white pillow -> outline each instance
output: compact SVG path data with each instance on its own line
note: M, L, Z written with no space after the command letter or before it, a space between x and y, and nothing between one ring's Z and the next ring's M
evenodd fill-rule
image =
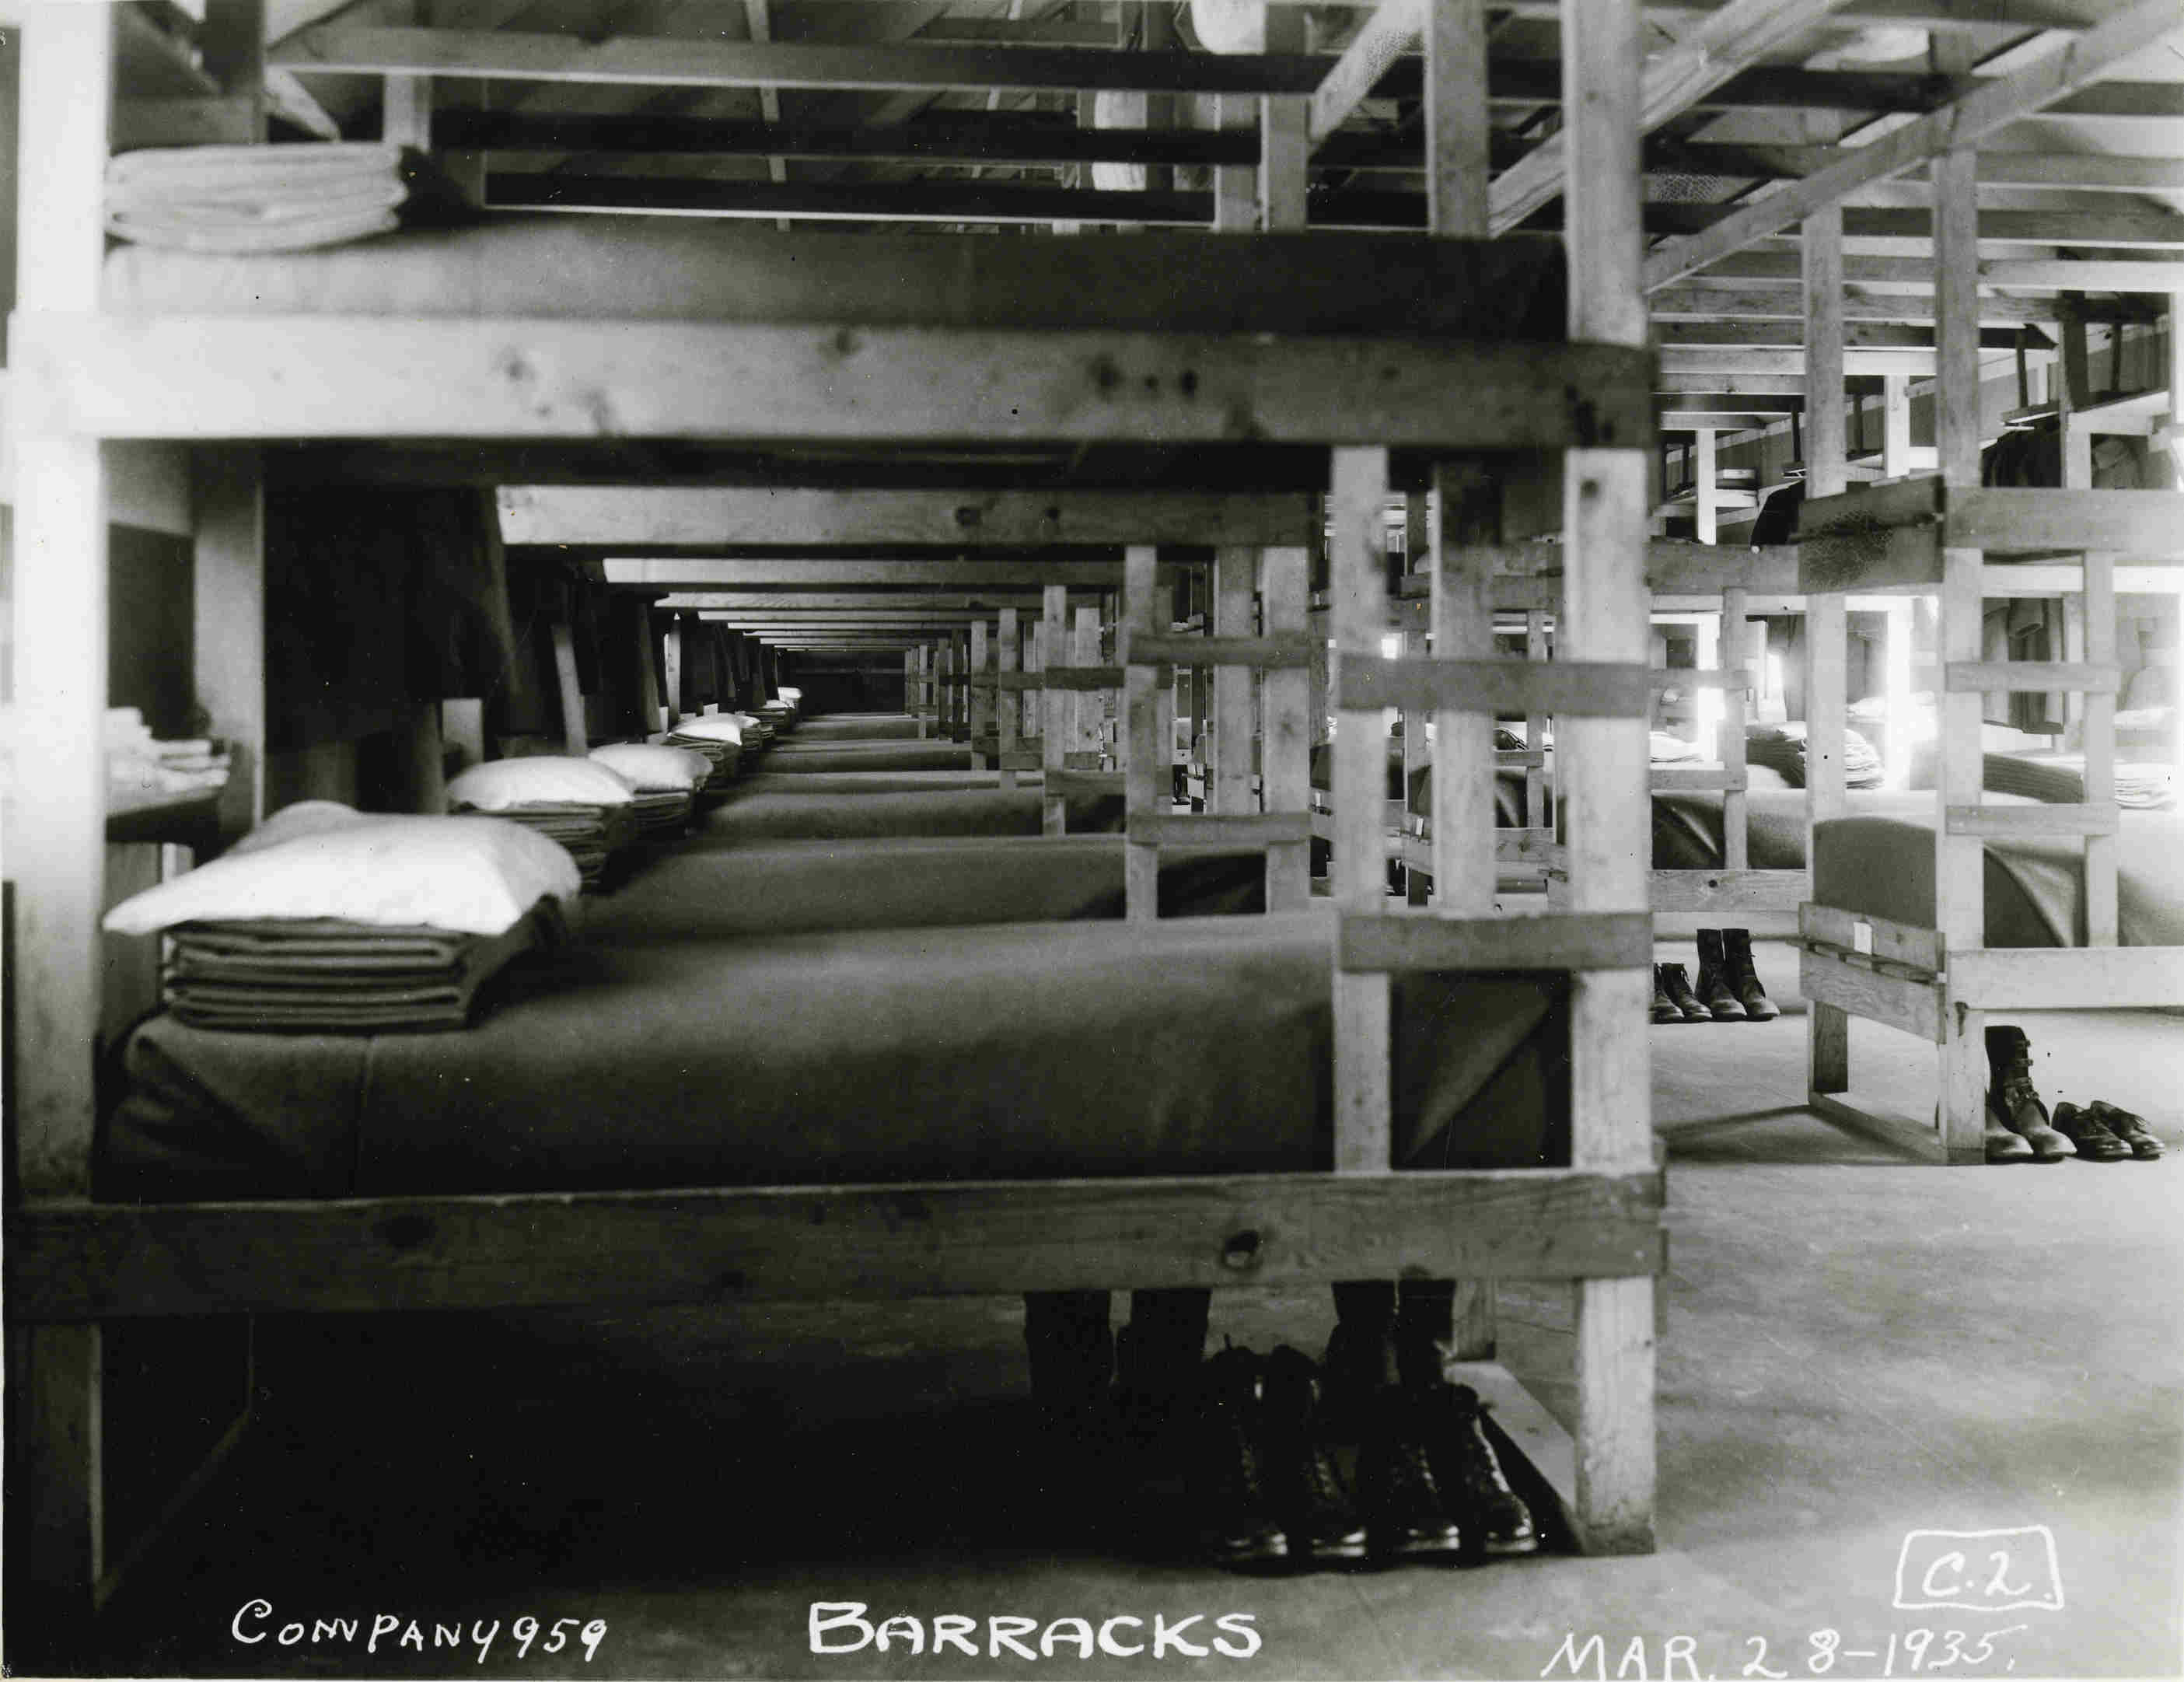
M589 758L620 776L639 793L691 792L708 781L713 767L702 754L661 744L623 744L605 745L591 750Z
M125 900L106 915L104 928L118 933L149 934L184 922L276 919L331 919L378 927L425 927L488 936L504 933L545 897L572 902L582 887L575 860L558 843L521 825L494 818L434 816L372 816L228 855Z
M736 716L721 714L688 718L677 723L670 733L688 738L740 745L744 739L744 725Z
M300 838L370 821L365 815L343 803L327 800L306 800L287 806L264 820L230 849L231 854L248 853Z
M800 688L783 686L777 688L777 698L784 702L793 704L800 700L803 693Z
M564 756L542 756L497 760L470 768L448 783L447 794L450 804L491 812L533 804L566 804L604 806L628 805L634 799L634 791L628 782L604 766L583 759Z

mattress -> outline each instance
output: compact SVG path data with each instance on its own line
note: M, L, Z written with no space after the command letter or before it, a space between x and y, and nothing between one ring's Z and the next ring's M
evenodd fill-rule
M994 771L966 771L794 772L778 777L764 771L743 778L739 789L745 794L792 794L804 796L932 793L977 790L998 791L1000 774ZM1038 782L1041 773L1018 773L1020 781Z
M1924 927L1935 927L1935 810L1931 794L1888 796L1889 810L1871 810L1816 826L1814 895L1817 903ZM1986 945L2048 947L2084 944L2083 844L2073 837L1987 841L1985 872ZM2184 945L2184 822L2173 811L2122 811L2118 838L2119 938L2126 945ZM2032 804L2005 796L1992 796L1989 805Z
M822 840L749 844L715 835L639 864L616 892L585 902L582 925L586 939L635 940L1121 918L1124 913L1124 844L1119 835L955 839ZM1256 851L1167 856L1160 868L1158 905L1166 917L1251 914L1264 911L1265 855Z
M825 716L801 720L794 732L798 742L917 739L917 720L910 715L848 715Z
M139 1027L126 1044L125 1094L100 1131L95 1181L102 1200L309 1197L1325 1170L1331 1161L1331 923L1323 911L1278 916L639 942L584 942L507 972L499 1009L465 1033L276 1037L190 1029L162 1015ZM1563 977L1405 977L1396 986L1396 1082L1399 1159L1407 1166L1530 1166L1568 1161L1566 983Z
M722 804L699 817L699 835L752 841L900 837L1036 836L1042 831L1043 795L1037 786L1004 792L997 788L882 794L861 793L834 797L754 788L748 783L730 791ZM1121 833L1124 808L1120 796L1096 796L1067 801L1065 824L1071 833Z
M827 772L952 771L968 771L973 768L969 745L944 741L859 741L804 744L800 732L796 739L773 747L763 761L766 771L780 777Z

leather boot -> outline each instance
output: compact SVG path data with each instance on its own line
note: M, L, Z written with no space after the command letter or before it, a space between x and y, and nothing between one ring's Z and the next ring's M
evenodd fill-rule
M1713 1021L1722 1022L1746 1020L1747 1012L1730 983L1721 930L1702 929L1697 932L1698 974L1693 988L1700 1002L1706 1007Z
M1460 1523L1449 1516L1448 1502L1435 1477L1428 1447L1431 1421L1417 1390L1395 1384L1384 1389L1374 1400L1368 1425L1360 1445L1357 1466L1357 1499L1368 1527L1370 1553L1383 1559L1452 1556L1461 1551L1463 1538Z
M1653 971L1654 980L1652 1008L1652 1021L1657 1025L1681 1023L1685 1019L1684 1013L1666 991L1663 974L1663 966L1655 965Z
M2026 1139L2037 1162L2053 1163L2076 1154L2075 1145L2052 1125L2048 1110L2031 1081L2031 1046L2024 1031L2014 1027L1989 1027L1985 1033L1991 1079L1988 1103L2009 1128Z
M1201 1373L1187 1434L1185 1484L1190 1517L1203 1553L1223 1564L1240 1565L1281 1560L1288 1554L1287 1540L1268 1507L1260 1447L1263 1429L1263 1365L1256 1355L1231 1348L1206 1362Z
M1682 964L1669 963L1659 966L1657 973L1657 985L1672 1004L1676 1005L1685 1022L1706 1022L1714 1019L1713 1013L1694 994Z
M2133 1154L2131 1146L2111 1131L2103 1117L2092 1110L2064 1102L2054 1107L2053 1126L2073 1143L2081 1161L2110 1162L2130 1159Z
M1743 1006L1747 1020L1767 1021L1779 1017L1780 1010L1769 998L1756 973L1748 929L1733 928L1721 931L1722 949L1729 985Z
M1358 1559L1367 1553L1368 1530L1340 1476L1321 1421L1318 1373L1307 1356L1284 1345L1266 1359L1263 1374L1260 1450L1262 1485L1272 1515L1284 1531L1290 1558Z
M1470 1385L1443 1384L1429 1387L1421 1399L1429 1425L1427 1440L1429 1459L1448 1516L1461 1527L1466 1542L1478 1552L1502 1557L1536 1552L1540 1541L1531 1511L1510 1486L1497 1451L1485 1430L1485 1406Z
M2032 1147L2024 1137L2010 1130L1989 1100L1985 1108L1983 1138L1985 1161L1992 1166L2031 1161L2034 1159ZM1938 1127L1940 1118L1937 1106L1935 1119Z
M1197 1380L1201 1350L1184 1347L1174 1339L1152 1332L1134 1322L1124 1326L1116 1339L1116 1382L1112 1403L1117 1428L1126 1442L1139 1451L1152 1456L1167 1445L1170 1431Z
M2113 1133L2130 1148L2136 1161L2157 1161L2164 1155L2165 1147L2160 1139L2150 1132L2143 1118L2100 1100L2087 1106L2092 1114L2098 1116Z
M1362 1438L1381 1390L1399 1381L1392 1322L1343 1320L1334 1326L1320 1366L1319 1418L1322 1429L1333 1442L1355 1443Z

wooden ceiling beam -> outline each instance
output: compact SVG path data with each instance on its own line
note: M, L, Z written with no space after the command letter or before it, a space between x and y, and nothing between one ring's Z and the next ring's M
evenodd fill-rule
M739 557L702 559L610 558L604 563L607 583L612 586L660 591L744 589L772 584L827 588L840 586L923 587L966 590L1009 587L1041 588L1052 583L1088 588L1119 588L1123 570L1120 558L1109 561L1028 560L907 560L845 557L783 560Z
M1794 348L1805 343L1805 325L1801 320L1778 321L1661 322L1654 328L1654 341L1663 347L1767 347ZM1863 320L1846 322L1844 340L1848 349L1931 349L1936 343L1932 326L1902 323ZM2020 329L1997 326L1981 329L1981 347L1986 350L2009 350L2018 347ZM2053 343L2035 329L2028 349L2053 350Z
M1655 292L1649 299L1650 312L1657 321L1678 320L1802 322L1806 318L1802 288L1791 285L1713 286L1693 284ZM1845 315L1847 321L1931 323L1935 315L1930 296L1853 292L1845 298ZM1983 322L1999 326L2057 320L2059 309L2053 300L2042 298L2001 298L1984 294L1980 304ZM1711 274L1694 278L1701 283L1711 280Z
M515 544L717 552L750 544L865 546L918 544L958 549L983 547L1031 548L1139 543L1283 545L1309 542L1320 528L1314 498L1300 493L1255 495L1163 491L850 491L544 486L510 486L497 496L504 543Z
M1981 186L2044 187L2083 192L2135 193L2184 191L2184 159L2165 157L2004 149L1977 153L1977 180ZM1657 142L1647 153L1648 174L1682 174L1752 181L1802 179L1841 159L1845 149L1836 146Z
M1850 192L1925 164L1952 149L1967 148L2023 117L2031 116L2098 81L2107 70L2176 33L2181 25L2177 0L2141 0L2099 25L2014 75L1992 79L1948 106L1908 123L1866 146L1848 149L1841 161L1780 191L1753 202L1703 232L1659 248L1646 261L1645 282L1650 292L1707 267L1718 259L1798 223L1814 209L1841 202Z

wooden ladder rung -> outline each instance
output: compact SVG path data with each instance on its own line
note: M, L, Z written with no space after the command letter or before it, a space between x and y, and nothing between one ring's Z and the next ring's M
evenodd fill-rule
M1952 835L1988 838L2114 835L2120 829L2119 807L2112 801L2077 804L2057 803L2010 806L1988 805L1952 805L1946 810L1946 831Z
M1207 636L1133 632L1127 637L1123 658L1127 665L1244 668L1256 670L1305 669L1311 664L1314 639L1307 632L1274 632L1256 637Z
M1252 846L1308 842L1312 838L1312 815L1306 812L1223 815L1174 815L1133 812L1128 815L1127 840L1132 844L1169 848Z
M1626 718L1646 716L1652 699L1652 668L1635 664L1532 660L1512 657L1469 660L1440 660L1429 657L1387 658L1346 654L1338 656L1334 674L1334 705L1342 711L1377 713L1391 707L1412 714L1429 710Z
M1643 970L1653 962L1652 920L1650 911L1445 919L1435 916L1351 914L1342 917L1338 948L1338 968L1351 972Z
M2067 691L2093 694L2114 694L2120 688L2120 670L2117 666L2047 662L1948 662L1944 670L1944 690L1953 693Z

